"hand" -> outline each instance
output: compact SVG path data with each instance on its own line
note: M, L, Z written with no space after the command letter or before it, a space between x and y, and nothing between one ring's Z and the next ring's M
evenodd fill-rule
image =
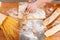
M33 3L29 5L27 9L28 12L34 12L36 7L38 6L34 3Z

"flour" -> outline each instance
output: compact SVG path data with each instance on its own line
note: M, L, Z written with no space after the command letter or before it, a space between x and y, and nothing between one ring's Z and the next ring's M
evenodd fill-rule
M43 19L46 18L45 13L42 9L39 9L37 7L34 13L28 13L27 17L30 18L39 19L41 20L25 20L26 24L26 28L25 32L22 28L22 26L23 26L21 22L23 21L21 19L20 22L20 40L44 40L44 30ZM26 3L24 6L19 7L19 11L21 15L22 13L22 16L19 17L22 17L23 16L22 11L23 13L25 9L26 9L27 5ZM34 29L38 32L35 34L31 31ZM25 7L25 5L26 5L26 6ZM21 9L20 10L20 8L21 8ZM22 9L24 10L21 10Z

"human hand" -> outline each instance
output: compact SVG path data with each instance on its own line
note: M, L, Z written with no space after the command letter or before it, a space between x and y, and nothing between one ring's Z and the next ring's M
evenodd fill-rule
M38 6L34 3L33 3L29 5L27 9L27 12L34 12L36 7Z

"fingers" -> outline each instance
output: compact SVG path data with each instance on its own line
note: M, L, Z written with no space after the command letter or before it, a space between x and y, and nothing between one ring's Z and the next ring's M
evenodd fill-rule
M35 6L31 5L27 8L27 12L32 13L34 11L34 7Z
M33 8L31 7L29 7L28 10L29 12L33 12Z

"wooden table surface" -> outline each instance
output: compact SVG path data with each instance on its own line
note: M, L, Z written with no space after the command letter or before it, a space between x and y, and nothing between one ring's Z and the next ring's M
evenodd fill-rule
M4 14L8 15L6 12L10 9L14 8L18 8L18 2L2 2L2 4L0 8L0 12L4 13Z

